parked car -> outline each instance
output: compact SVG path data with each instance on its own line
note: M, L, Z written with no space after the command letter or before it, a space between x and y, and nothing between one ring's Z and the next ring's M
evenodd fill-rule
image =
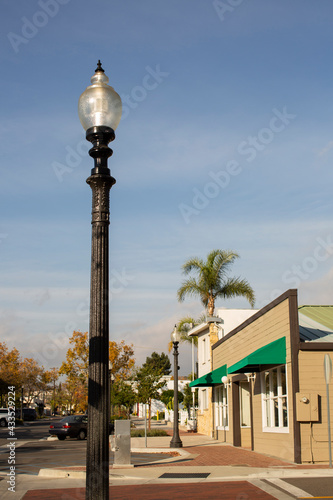
M26 421L33 421L37 419L37 413L35 408L23 408L23 420ZM20 419L21 417L21 408L17 408L15 412L15 416Z
M8 409L6 408L0 408L0 426L2 427L6 427L8 424Z
M59 440L64 440L67 436L72 437L76 437L79 439L85 439L87 434L87 415L70 415L72 416L67 416L59 421L51 424L49 430L49 434L57 436Z
M75 437L78 439L85 439L87 435L87 428L88 418L86 414L80 415L73 415L67 416L57 422L51 423L49 430L50 435L53 435L57 436L59 440L64 440L67 436L71 437ZM110 435L113 430L114 426L113 422L110 422L109 431Z

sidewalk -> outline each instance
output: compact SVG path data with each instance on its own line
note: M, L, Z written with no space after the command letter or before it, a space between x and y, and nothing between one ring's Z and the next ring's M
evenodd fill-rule
M146 463L132 468L117 469L110 467L110 498L126 500L139 499L191 499L213 498L225 500L270 500L274 499L289 500L301 497L287 493L288 484L280 479L307 477L332 477L332 470L327 467L301 466L239 448L226 445L206 436L179 432L184 448L170 449L170 436L147 438L147 449L144 438L131 438L132 452L139 453L166 453L166 458L157 462ZM39 476L19 475L16 481L16 493L7 491L6 479L0 480L0 495L1 499L48 500L55 499L59 500L84 499L85 467L69 467L71 468L41 469ZM287 487L284 491L281 485Z

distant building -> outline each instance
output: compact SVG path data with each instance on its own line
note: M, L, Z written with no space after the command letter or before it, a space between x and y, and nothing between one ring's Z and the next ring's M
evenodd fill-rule
M198 336L198 377L199 379L212 371L212 352L211 348L214 343L226 335L237 326L257 312L255 309L236 309L216 308L216 317L206 318L207 321L195 327L189 331L188 336ZM199 433L203 433L208 435L212 434L211 424L212 402L212 391L210 387L205 386L201 386L199 381L195 386L198 390L199 409L197 413L197 429ZM215 324L215 331L212 336L212 324Z
M157 400L153 399L151 407L151 415L153 416L157 415L157 412L161 413L166 411L166 407L162 401ZM174 390L174 381L172 375L162 376L166 384L160 391L161 392L168 390ZM178 391L183 392L186 385L190 383L190 380L185 377L178 377ZM138 405L138 416L144 419L144 404L140 403ZM148 409L148 404L147 407Z

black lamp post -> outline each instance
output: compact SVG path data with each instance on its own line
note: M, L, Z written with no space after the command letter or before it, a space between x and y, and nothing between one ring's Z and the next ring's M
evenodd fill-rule
M109 251L108 247L109 233L109 201L110 189L115 182L106 163L113 152L107 145L116 138L114 131L120 122L122 107L120 96L108 84L109 80L98 61L97 69L91 79L91 84L80 97L78 109L80 121L86 132L86 137L93 145L89 152L90 157L94 158L94 167L87 181L92 190L92 242L91 265L90 306L89 346L88 416L86 475L86 500L109 499L109 432L110 402L108 362L109 358Z
M174 330L171 335L171 339L173 343L174 367L174 419L173 432L173 436L170 442L170 447L175 448L182 447L182 442L179 436L178 413L178 369L179 371L178 362L178 347L180 339L180 334L177 330L176 324Z

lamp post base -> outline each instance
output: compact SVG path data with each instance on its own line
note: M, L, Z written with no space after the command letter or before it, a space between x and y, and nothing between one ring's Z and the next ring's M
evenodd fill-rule
M170 448L179 448L183 447L182 441L181 441L179 437L178 439L172 439L170 442Z

